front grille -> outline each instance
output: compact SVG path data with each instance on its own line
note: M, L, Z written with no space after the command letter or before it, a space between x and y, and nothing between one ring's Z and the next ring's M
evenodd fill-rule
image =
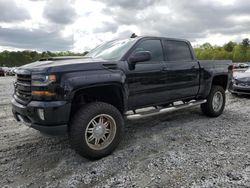
M239 83L236 85L243 86L250 86L250 83L242 82L240 83Z
M23 104L27 104L30 101L31 97L31 75L29 74L17 74L17 79L15 83L15 97L17 101Z
M235 80L235 84L241 86L250 86L250 81L246 80L248 81L243 80L245 81L239 80Z

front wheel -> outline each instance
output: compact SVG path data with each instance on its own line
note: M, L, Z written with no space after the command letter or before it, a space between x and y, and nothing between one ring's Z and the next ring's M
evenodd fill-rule
M225 93L225 89L224 91L223 87L217 85L213 85L215 86L212 86L211 90L207 98L207 102L203 104L201 104L201 108L202 112L208 116L213 117L217 117L221 115L224 109L225 105L226 98Z
M74 149L82 156L86 157L90 159L98 159L103 157L109 154L116 148L120 141L123 134L123 129L124 125L123 118L120 112L113 106L109 104L101 102L94 102L96 103L91 103L84 106L75 114L72 121L70 125L69 134L71 144Z

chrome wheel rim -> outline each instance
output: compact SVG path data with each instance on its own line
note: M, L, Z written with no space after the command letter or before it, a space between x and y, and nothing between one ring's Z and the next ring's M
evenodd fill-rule
M218 92L215 93L213 99L212 103L213 107L213 110L217 112L221 110L223 103L223 97L222 93L218 91Z
M109 146L112 142L115 136L116 132L116 123L114 119L110 116L106 114L100 114L91 119L91 120L87 126L86 130L85 131L85 138L86 142L90 148L96 150L100 150L104 149Z

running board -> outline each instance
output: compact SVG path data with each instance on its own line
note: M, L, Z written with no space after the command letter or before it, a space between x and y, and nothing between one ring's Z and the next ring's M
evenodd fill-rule
M155 110L145 111L143 112L130 115L127 115L126 118L130 120L134 120L143 118L147 117L151 117L151 116L163 114L169 112L175 111L180 109L184 109L190 107L199 105L207 102L207 100L199 100L197 101L191 101L187 103L175 105L176 106L171 106L166 108L154 109Z

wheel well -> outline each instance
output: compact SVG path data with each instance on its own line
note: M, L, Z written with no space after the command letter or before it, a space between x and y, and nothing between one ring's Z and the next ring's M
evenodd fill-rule
M103 102L108 103L114 106L122 113L124 112L124 109L123 94L120 86L114 85L106 85L104 86L93 87L89 88L80 90L75 93L72 103L71 113L73 113L82 105L92 102Z
M220 76L215 76L213 79L212 85L218 85L223 87L225 91L227 87L228 77L227 75L218 75Z

